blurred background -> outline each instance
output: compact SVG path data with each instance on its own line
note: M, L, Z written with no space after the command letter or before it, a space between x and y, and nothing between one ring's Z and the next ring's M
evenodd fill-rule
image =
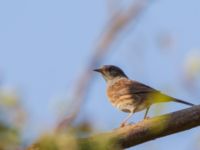
M170 95L196 104L200 104L200 35L199 31L200 23L200 0L194 0L189 1L183 0L97 0L78 1L50 0L7 0L0 2L0 135L0 149L21 149L34 142L44 134L59 130L64 130L69 126L81 135L110 131L117 127L127 114L119 111L112 107L108 101L105 93L106 85L102 77L91 70L105 64L112 64L121 67L129 77L161 90ZM140 150L149 149L166 150L175 148L179 150L199 150L200 134L198 127L191 130L159 139L131 148ZM171 112L188 107L183 105L174 103L154 105L150 111L149 117ZM135 113L131 121L136 122L141 120L145 112Z

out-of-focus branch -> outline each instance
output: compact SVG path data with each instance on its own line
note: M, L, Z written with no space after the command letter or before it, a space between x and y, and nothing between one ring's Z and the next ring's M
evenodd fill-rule
M58 131L65 127L68 124L72 122L78 113L87 95L87 91L89 87L91 82L92 76L91 69L92 71L95 67L95 66L99 65L107 53L110 49L110 47L115 40L120 34L126 26L130 24L130 22L134 21L144 10L150 0L137 0L127 9L126 10L122 10L115 12L108 23L94 50L94 54L85 70L78 81L74 92L74 102L72 105L73 110L71 114L62 120L58 125L57 129Z
M121 1L119 0L107 0L107 7L108 13L111 15L108 17L112 17L114 13L115 15L116 11L119 11L120 7L120 5Z
M115 147L118 146L121 148L126 148L140 144L154 139L166 136L172 134L187 130L200 125L200 105L196 106L194 106L190 108L175 112L157 117L152 118L150 119L144 120L136 124L127 126L122 128L120 128L108 133L104 133L88 138L81 139L79 142L80 142L81 147L86 147L89 145L94 147L99 141L99 139L105 139L109 140L112 144L111 145Z

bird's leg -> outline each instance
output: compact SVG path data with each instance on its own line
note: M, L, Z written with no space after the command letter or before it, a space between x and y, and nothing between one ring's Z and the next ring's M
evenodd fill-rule
M128 116L124 119L120 126L120 127L124 127L125 126L127 121L131 118L134 113L134 110L130 112Z
M147 116L147 115L150 108L150 106L148 106L145 113L144 118L145 119L149 118Z

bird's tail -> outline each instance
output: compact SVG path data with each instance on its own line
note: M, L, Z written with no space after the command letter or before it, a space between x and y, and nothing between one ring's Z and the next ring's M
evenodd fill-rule
M180 103L192 106L196 105L191 103L178 99L173 99L174 102Z
M181 100L167 95L159 92L157 93L154 95L153 94L154 98L153 96L154 102L154 103L158 102L156 103L165 102L173 102L171 101L175 102L180 103L191 106L194 106L196 104L192 104L192 103Z

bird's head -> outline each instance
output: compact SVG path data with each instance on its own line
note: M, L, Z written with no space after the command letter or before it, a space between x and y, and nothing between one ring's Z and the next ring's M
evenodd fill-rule
M101 67L101 68L93 70L100 73L101 73L105 80L107 81L111 81L111 80L123 77L126 77L127 78L126 74L122 71L123 70L119 68L119 67L111 65L105 65Z

